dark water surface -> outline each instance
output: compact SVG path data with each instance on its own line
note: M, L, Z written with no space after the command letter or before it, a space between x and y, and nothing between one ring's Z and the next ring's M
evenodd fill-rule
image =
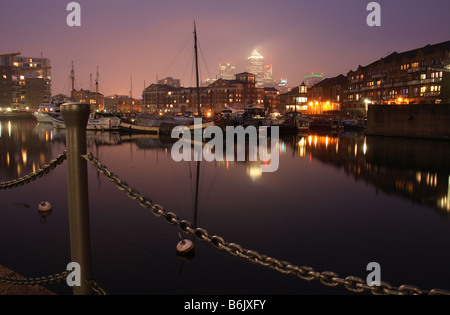
M362 134L316 134L283 138L280 144L280 167L276 173L261 173L259 162L201 163L197 211L195 207L197 163L172 161L170 143L149 137L132 137L110 133L89 133L87 149L112 171L134 188L179 217L243 247L300 266L310 266L319 271L333 271L342 277L355 276L365 279L369 273L366 269L369 262L379 262L382 280L394 285L411 284L423 289L450 289L450 224L449 220L450 178L450 143L443 142L367 137ZM195 239L196 254L193 260L186 262L176 256L175 247L179 239L179 230L153 215L109 182L92 167L88 165L93 275L107 293L115 295L271 295L344 294L350 293L343 287L329 288L316 281L308 282L237 258ZM67 198L67 161L48 175L22 187L0 192L0 263L27 277L40 277L62 272L71 260ZM37 123L32 119L0 120L0 183L29 174L60 154L65 150L65 133ZM52 214L43 220L36 210L41 200L49 200L53 206ZM61 283L47 287L59 294L72 294L72 289Z

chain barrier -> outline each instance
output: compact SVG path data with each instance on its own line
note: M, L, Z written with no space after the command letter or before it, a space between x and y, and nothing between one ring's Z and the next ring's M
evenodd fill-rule
M38 170L30 174L17 179L1 183L0 184L0 190L6 190L19 187L34 181L49 173L64 162L67 158L67 152L63 150L63 153L58 156L53 160L44 165ZM63 273L36 278L30 278L26 279L22 278L16 278L0 276L0 282L16 285L25 286L31 286L51 284L62 281L67 279L68 272L63 272ZM97 282L93 280L89 280L88 283L93 291L99 295L106 295L106 292L101 288L99 286Z
M30 174L15 180L0 183L0 190L5 190L15 188L29 183L47 174L65 161L67 157L66 151L65 151L55 159L51 161L43 166L38 170Z
M428 291L409 285L403 285L395 287L386 282L381 282L379 286L369 286L362 278L351 276L342 279L338 274L330 271L320 272L315 271L312 267L305 266L299 267L288 262L279 260L242 247L238 244L226 242L223 238L215 235L211 235L204 229L200 228L196 228L188 221L179 219L177 215L171 212L167 212L162 206L153 204L151 200L143 196L112 172L89 153L83 157L120 190L126 193L128 197L139 202L141 207L149 209L154 216L165 219L169 225L177 226L183 233L193 235L199 240L210 244L217 249L226 251L233 256L241 258L264 267L270 268L283 274L289 275L293 275L303 280L308 281L318 280L322 284L328 287L335 287L342 285L349 291L355 293L362 293L369 292L375 295L450 295L450 292L444 290L436 289Z
M23 279L25 278L16 278L0 276L0 282L16 285L23 286L31 286L44 285L53 284L62 281L66 280L69 274L70 273L66 271L59 274L52 275L44 277ZM98 284L95 280L87 280L87 283L91 288L97 295L107 295L105 291Z
M0 276L0 282L4 282L10 284L28 286L33 286L40 285L51 284L65 280L68 276L69 272L61 272L63 273L37 278L32 278L26 279L16 278L6 277Z
M95 280L87 280L87 282L90 286L92 290L96 293L98 294L96 295L101 295L106 296L107 294L105 290L101 288Z

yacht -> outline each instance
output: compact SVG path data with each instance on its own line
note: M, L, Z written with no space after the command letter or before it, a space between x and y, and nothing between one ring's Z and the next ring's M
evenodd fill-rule
M57 102L53 100L46 100L45 102L40 105L37 111L33 112L33 115L38 122L39 123L52 123L52 117L53 117L57 118L61 116L60 109L61 104L63 104L63 102Z
M102 131L113 131L120 129L121 118L114 116L103 116L98 113L91 113L87 125L87 130ZM59 117L51 116L51 120L54 128L57 129L65 129L66 127L62 116Z

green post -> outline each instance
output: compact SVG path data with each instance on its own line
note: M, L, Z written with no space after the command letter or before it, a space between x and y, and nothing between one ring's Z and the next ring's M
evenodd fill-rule
M90 104L74 103L70 103L61 105L61 111L66 127L66 146L68 165L68 195L70 230L70 238L71 256L72 262L80 264L81 269L81 287L74 286L73 291L74 295L90 295L94 292L86 281L92 279L91 254L89 214L88 184L87 169L87 161L81 157L87 153L86 133L87 125L91 109Z

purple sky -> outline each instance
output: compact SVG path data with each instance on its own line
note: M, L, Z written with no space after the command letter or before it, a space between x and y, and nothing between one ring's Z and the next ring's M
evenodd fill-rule
M229 0L225 1L209 0L166 0L162 1L142 0L77 0L81 7L81 27L69 28L66 23L68 0L0 0L0 54L20 51L23 56L39 57L41 53L52 61L53 94L62 93L68 94L70 90L69 76L72 60L75 64L77 88L89 89L91 73L94 77L98 65L100 74L100 92L106 95L115 94L129 94L132 75L134 98L141 94L145 81L148 85L165 76L180 78L185 85L195 85L192 77L193 21L196 20L201 51L200 62L202 79L217 76L218 62L230 62L236 64L238 72L244 72L247 58L255 48L265 57L267 63L273 64L274 79L287 78L291 87L300 84L304 75L313 72L324 73L325 77L330 77L356 69L359 64L364 65L381 58L394 51L399 52L450 40L450 0L379 0L382 10L382 26L372 28L366 25L368 0Z

